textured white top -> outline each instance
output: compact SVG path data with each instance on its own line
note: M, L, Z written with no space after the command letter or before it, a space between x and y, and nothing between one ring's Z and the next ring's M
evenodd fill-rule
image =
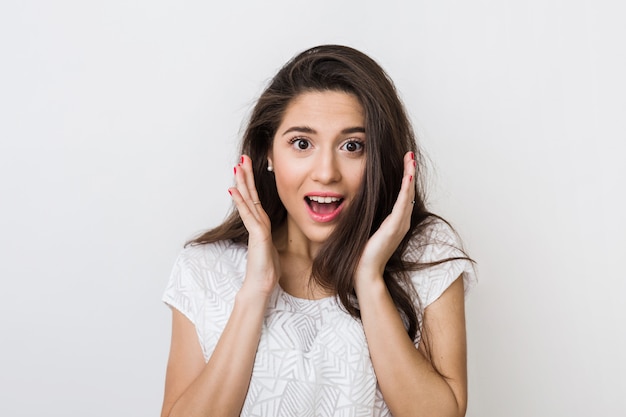
M295 298L277 287L268 305L247 396L242 411L241 416L290 416L391 416L390 412L383 399L378 386L361 323L342 309L336 297L313 300ZM210 244L186 247L182 252L176 262L163 297L164 302L180 311L195 325L205 360L209 359L227 322L233 307L236 294L243 282L246 264L247 246L226 241ZM456 278L463 274L466 293L476 279L471 262L464 260L454 260L410 274L424 308L437 299ZM461 246L456 235L444 222L437 221L430 224L420 238L412 241L406 259L428 262L463 255L459 250Z

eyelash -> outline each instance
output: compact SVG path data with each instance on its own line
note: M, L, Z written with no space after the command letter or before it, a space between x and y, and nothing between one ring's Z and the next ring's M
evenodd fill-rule
M354 153L363 152L364 150L364 142L356 139L354 139L347 141L342 147L342 148L349 144L357 144L359 147L359 149L355 151L349 151L350 153Z
M304 151L308 149L311 145L310 140L307 139L303 137L295 137L289 140L289 144L297 148L298 151ZM307 145L308 143L307 149L300 149L296 147L298 146L295 144L301 141L306 141Z
M311 145L310 140L304 137L295 137L289 140L289 144L297 148L296 150L300 151L304 151L308 150ZM364 142L360 140L356 139L352 139L345 142L342 146L342 148L349 144L356 144L360 149L353 151L347 151L351 153L356 153L364 151ZM306 149L301 149L297 147L297 143L301 141L305 141L308 145Z

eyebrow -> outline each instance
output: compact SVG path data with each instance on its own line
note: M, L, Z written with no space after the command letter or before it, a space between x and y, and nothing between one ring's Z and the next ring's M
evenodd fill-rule
M283 136L289 133L294 132L299 132L311 134L316 134L317 132L316 130L310 127L306 126L294 126L289 128L282 133ZM365 133L365 128L363 127L356 126L352 127L346 128L341 131L341 134L361 133Z

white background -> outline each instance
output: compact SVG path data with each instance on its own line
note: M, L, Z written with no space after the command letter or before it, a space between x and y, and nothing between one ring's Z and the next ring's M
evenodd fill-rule
M355 46L377 59L395 80L432 163L431 208L453 221L478 265L480 283L468 298L470 417L626 416L625 350L626 278L622 265L626 248L625 163L626 68L624 12L618 2L549 0L411 1L226 2L157 0L63 1L3 0L0 13L0 416L153 416L159 413L169 340L170 312L159 300L171 267L185 239L222 220L231 204L227 193L243 121L263 86L286 60L303 49L326 42Z

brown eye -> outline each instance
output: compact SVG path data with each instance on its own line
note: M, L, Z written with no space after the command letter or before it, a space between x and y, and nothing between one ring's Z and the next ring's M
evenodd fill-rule
M291 143L297 150L301 150L301 151L309 149L311 146L310 141L304 138L294 138L291 142Z
M345 142L344 148L346 151L351 152L359 152L363 150L363 145L361 142L355 141L350 141L346 143Z

